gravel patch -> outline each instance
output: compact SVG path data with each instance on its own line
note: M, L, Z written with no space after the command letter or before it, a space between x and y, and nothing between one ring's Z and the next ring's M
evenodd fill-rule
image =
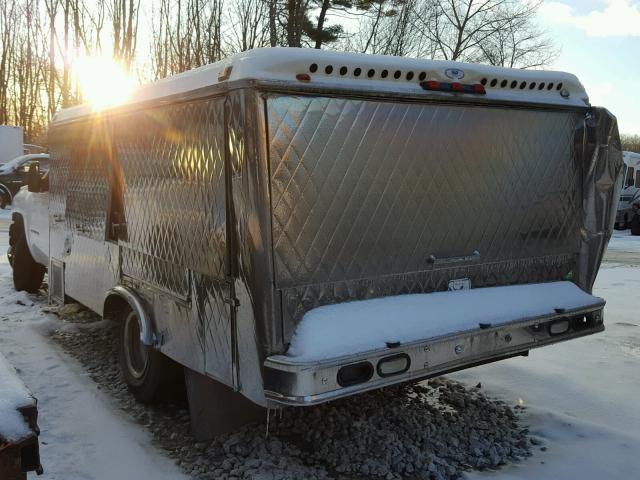
M105 320L75 304L45 308L63 319L62 326L51 336L66 352L80 361L99 388L107 391L124 411L153 434L154 441L193 479L261 480L380 479L390 480L403 478L439 480L459 478L471 469L494 469L529 456L534 445L539 448L540 440L530 436L517 417L525 408L517 406L513 409L503 402L486 396L479 385L471 388L443 377L413 385L392 387L313 407L271 411L268 423L252 424L209 442L196 442L189 432L189 416L184 398L177 397L174 401L159 405L141 405L131 396L122 380L117 360L117 324Z

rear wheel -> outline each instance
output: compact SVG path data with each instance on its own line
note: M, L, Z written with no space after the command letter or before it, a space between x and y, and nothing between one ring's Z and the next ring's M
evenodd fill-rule
M13 276L14 288L19 291L26 291L30 293L37 293L42 283L46 269L45 267L35 262L29 250L24 233L23 225L15 223L11 226L10 233L10 246L7 254L10 264L13 269Z
M163 399L170 393L173 388L177 388L180 374L180 368L166 356L156 350L151 346L145 345L141 342L138 315L132 310L128 308L120 313L119 358L120 367L125 381L129 389L139 402L146 403L156 402Z
M629 219L627 214L625 213L620 221L615 222L614 227L614 229L619 230L624 230L629 228L630 224Z

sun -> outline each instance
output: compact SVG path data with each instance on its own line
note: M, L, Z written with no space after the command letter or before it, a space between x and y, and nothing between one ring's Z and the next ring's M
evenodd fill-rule
M126 102L131 96L136 84L133 78L121 64L106 56L85 56L73 61L72 72L80 88L84 100L91 104L94 110L100 110Z

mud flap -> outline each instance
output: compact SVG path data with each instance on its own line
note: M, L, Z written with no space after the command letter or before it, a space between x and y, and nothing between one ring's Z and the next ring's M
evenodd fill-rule
M266 420L266 409L255 404L229 387L190 369L184 368L190 414L192 434L197 441L203 441L210 440L222 434L231 432L247 424Z

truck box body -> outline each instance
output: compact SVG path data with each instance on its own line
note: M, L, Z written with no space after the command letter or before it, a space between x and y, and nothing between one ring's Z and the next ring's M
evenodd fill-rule
M579 82L571 75L552 72L531 72L463 64L289 49L250 52L140 90L131 103L97 114L84 106L59 113L50 129L50 287L53 298L71 297L101 314L107 314L114 288L125 288L139 299L149 319L143 340L184 365L230 386L260 405L307 404L522 353L534 347L602 330L602 302L589 294L613 225L622 162L615 118L605 110L589 106ZM581 302L535 314L523 310L497 321L488 314L484 325L440 336L350 352L347 356L299 361L288 350L307 314L323 306L413 294L426 295L459 287L475 289L549 283L552 290L568 283L586 296ZM386 379L380 370L355 385L339 380L344 365L372 365L393 355L409 359L406 371ZM486 95L427 90L422 81L450 82L449 74L467 85L485 85ZM552 334L551 323L569 320L572 327L558 335ZM402 309L388 321L389 338L402 318ZM439 353L429 362L423 359L431 345ZM457 291L440 298L454 305ZM507 289L498 298L509 298Z
M0 164L5 163L19 156L23 155L24 151L23 141L24 143L24 136L22 127L5 125L0 125Z

